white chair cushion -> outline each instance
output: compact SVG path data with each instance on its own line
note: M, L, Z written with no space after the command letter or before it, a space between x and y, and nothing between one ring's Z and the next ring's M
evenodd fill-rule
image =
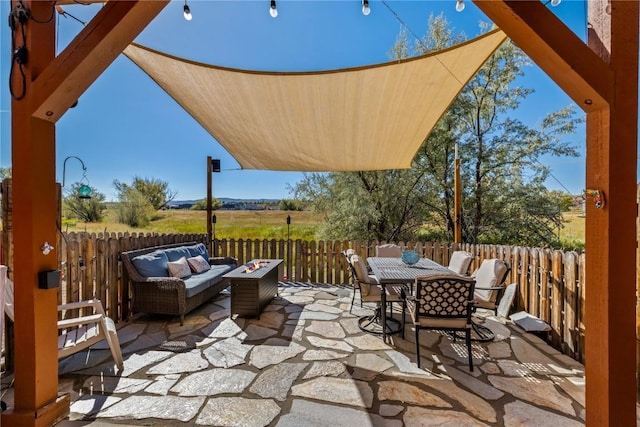
M465 275L468 273L469 267L473 259L473 255L471 253L464 251L454 251L450 259L449 263L448 268L456 273L461 275Z
M367 268L365 263L359 256L355 254L351 256L350 261L352 264L356 273L358 281L361 283L377 284L377 281L374 276L370 276L368 273Z
M496 287L500 285L499 281L502 280L507 268L503 261L496 259L485 259L482 263L479 269L475 273L476 287L474 294L475 299L479 300L495 302L497 295L497 291L491 290L477 289L480 288L487 288Z

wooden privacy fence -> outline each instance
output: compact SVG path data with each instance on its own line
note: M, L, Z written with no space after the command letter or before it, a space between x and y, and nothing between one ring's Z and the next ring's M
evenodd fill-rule
M457 245L433 242L399 242L405 246L418 251L421 255L447 266L452 250L463 249L475 255L471 268L476 269L485 258L500 258L512 265L508 283L517 283L519 288L513 310L524 310L542 319L552 327L548 340L556 348L580 361L584 361L585 255L574 252L498 245ZM159 245L194 241L206 243L206 234L172 234L166 235L117 233L64 233L64 238L60 239L58 252L63 279L58 295L59 303L73 302L94 297L101 299L109 317L117 321L127 320L131 313L129 282L120 260L120 252ZM219 256L233 256L242 264L257 258L285 259L285 280L313 283L349 284L348 269L341 252L348 247L365 257L375 255L375 245L385 242L369 241L307 241L222 239L214 242L213 253ZM5 245L3 251L6 257L8 251Z

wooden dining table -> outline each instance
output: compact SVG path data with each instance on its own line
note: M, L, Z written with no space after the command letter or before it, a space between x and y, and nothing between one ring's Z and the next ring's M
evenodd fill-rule
M381 295L381 314L382 336L384 341L386 341L386 335L398 332L399 331L388 331L387 326L385 309L386 305L386 285L391 284L406 284L413 283L417 277L424 276L444 274L456 274L455 272L443 266L432 260L425 258L420 258L416 264L410 265L405 264L401 258L381 257L370 257L366 259L371 269L373 274L383 289Z

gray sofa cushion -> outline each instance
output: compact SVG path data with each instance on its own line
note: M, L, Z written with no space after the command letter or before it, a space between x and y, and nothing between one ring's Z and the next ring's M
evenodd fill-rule
M192 257L200 255L206 260L209 260L209 254L207 249L205 245L201 243L199 243L199 244L191 246L187 246L186 248L190 252L190 256Z
M167 277L168 275L167 262L169 261L165 252L161 250L157 250L148 254L136 256L131 261L139 274L145 277Z
M194 274L184 280L186 291L185 289L186 297L188 298L195 295L222 280L222 275L235 268L233 265L226 265L212 265L210 270L198 274Z
M164 251L169 261L174 262L178 260L183 257L189 259L192 255L187 247L178 247L174 248L165 249Z

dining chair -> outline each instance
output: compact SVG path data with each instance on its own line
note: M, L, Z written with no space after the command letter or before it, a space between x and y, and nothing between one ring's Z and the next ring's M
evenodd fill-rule
M374 314L360 319L359 324L362 329L368 332L378 333L366 328L372 324L380 324L381 320L381 310L387 308L381 307L383 289L385 293L386 304L389 304L390 311L390 315L387 320L392 319L393 307L393 303L400 303L402 307L401 334L404 339L404 332L406 309L406 303L405 294L401 285L385 285L384 288L379 284L375 276L368 274L365 263L358 255L354 254L350 256L350 264L353 269L354 287L354 295L352 299L352 307L355 296L355 288L359 289L361 306L362 308L363 302L373 302L377 304Z
M471 333L472 323L471 319L473 296L475 282L474 278L451 274L441 275L420 276L415 279L416 294L414 298L407 300L408 310L415 329L416 355L416 363L420 368L420 352L419 335L420 329L450 331L454 333L449 336L455 341L457 332L464 332L468 356L469 369L473 372L473 363L471 343Z
M469 268L474 257L470 252L464 251L454 251L451 256L449 261L448 268L457 274L463 275L467 275Z
M485 259L477 270L472 275L476 282L473 300L473 313L478 309L492 310L496 316L497 311L506 289L506 279L511 269L509 263L499 259ZM487 327L474 322L473 329L475 333L473 339L476 341L490 341L494 339L494 333Z
M477 270L471 275L476 279L476 284L474 292L474 308L480 308L489 310L493 310L495 314L506 287L505 280L510 270L510 266L507 262L497 259L485 259Z
M350 308L350 314L352 311L353 305L355 301L356 290L359 290L359 282L357 278L357 274L351 262L351 256L356 254L355 250L351 249L347 249L341 252L344 257L349 271L350 277L353 288L352 297Z
M389 257L398 258L402 257L403 247L395 244L384 244L380 245L376 245L375 250L376 248L376 257Z

